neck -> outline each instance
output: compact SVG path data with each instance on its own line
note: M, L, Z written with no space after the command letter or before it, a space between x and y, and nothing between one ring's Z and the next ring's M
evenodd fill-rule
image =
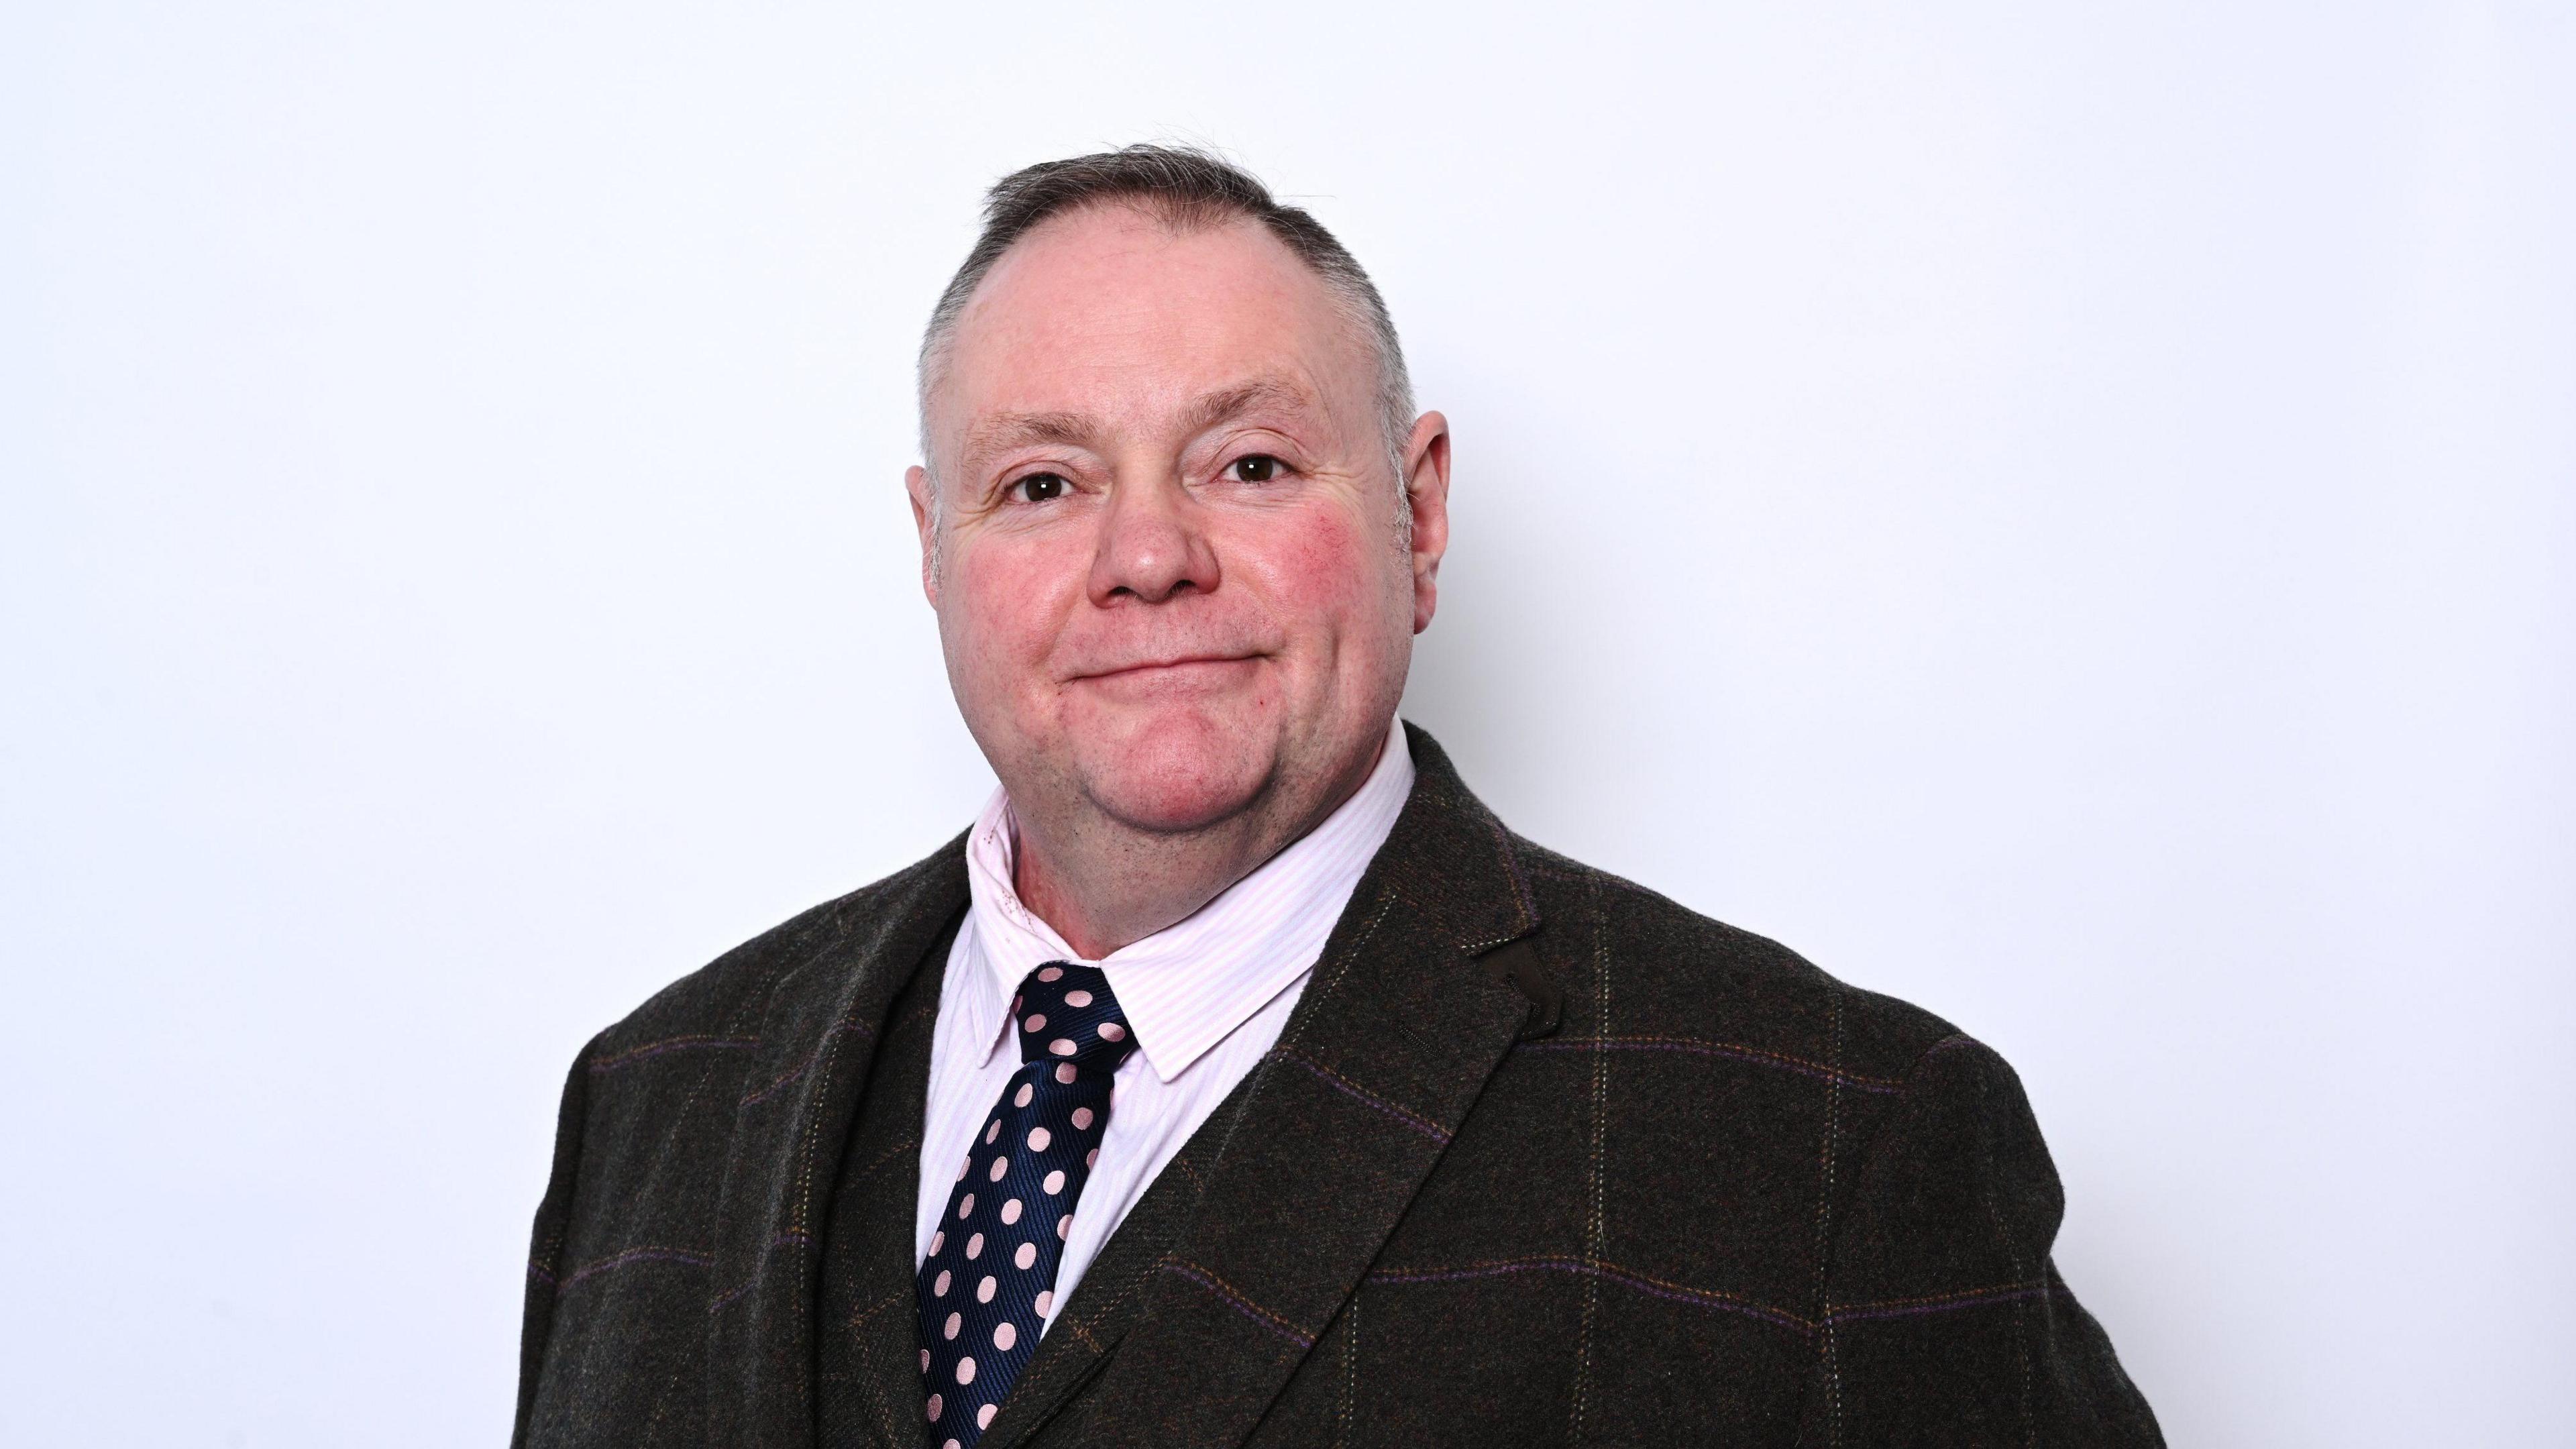
M1191 831L1149 831L1123 823L1081 800L1061 809L1012 807L1018 828L1013 857L1013 887L1024 907L1049 924L1083 960L1096 961L1185 919L1320 824L1364 785L1386 746L1382 736L1376 749L1336 776L1299 791L1275 785L1240 811Z

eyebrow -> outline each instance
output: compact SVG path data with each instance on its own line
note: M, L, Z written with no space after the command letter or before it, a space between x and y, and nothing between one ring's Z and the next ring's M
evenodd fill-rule
M1090 420L1080 414L1069 412L1006 414L979 424L970 431L963 452L968 459L977 459L1012 448L1041 444L1084 445L1092 441L1095 431Z
M1307 389L1283 377L1265 376L1239 385L1203 395L1192 403L1186 413L1191 431L1196 432L1266 406L1276 406L1299 411L1310 410L1316 400Z
M970 429L962 455L973 461L1015 448L1046 444L1090 446L1102 431L1089 415L1068 411L1005 414L985 421ZM1308 389L1282 376L1265 376L1199 396L1182 413L1187 430L1193 434L1266 406L1304 412L1315 407L1315 397Z

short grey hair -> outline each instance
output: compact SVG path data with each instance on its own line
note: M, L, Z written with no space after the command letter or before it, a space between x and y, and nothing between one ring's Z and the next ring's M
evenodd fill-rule
M1372 343L1378 368L1376 399L1383 442L1396 478L1399 530L1410 533L1403 453L1414 422L1415 398L1396 329L1382 297L1361 265L1333 234L1303 209L1283 204L1251 173L1206 149L1168 144L1135 144L1120 149L1031 165L1002 178L987 192L982 233L934 306L918 358L918 399L924 465L934 473L928 407L958 321L984 277L1013 245L1053 217L1089 207L1120 204L1141 209L1175 231L1197 230L1244 218L1258 223L1305 263L1324 281ZM934 477L931 496L935 519L939 496Z

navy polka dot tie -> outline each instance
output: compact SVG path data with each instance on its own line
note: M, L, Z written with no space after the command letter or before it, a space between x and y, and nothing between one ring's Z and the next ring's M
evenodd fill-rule
M1114 1072L1135 1044L1101 969L1058 961L1031 972L1011 1006L1023 1059L958 1170L957 1182L915 1280L928 1441L936 1449L971 1449L990 1424L1009 1388L1035 1351L1071 1220L1106 1127Z

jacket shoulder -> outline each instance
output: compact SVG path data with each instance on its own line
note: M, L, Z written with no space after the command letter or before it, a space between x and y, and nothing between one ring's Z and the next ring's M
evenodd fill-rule
M1516 838L1513 843L1539 900L1545 933L1589 938L1558 943L1549 951L1571 991L1601 997L1603 1034L1739 1047L1807 1062L1832 1062L1838 1070L1873 1078L1901 1078L1929 1048L1961 1036L1953 1024L1913 1004L1842 981L1775 940L1699 913L1645 886ZM1588 946L1593 960L1569 959Z
M888 876L810 908L728 950L709 963L667 985L594 1038L586 1054L595 1063L678 1039L743 1035L755 1028L777 982L819 953L901 910L944 872L953 872L962 836L931 855Z

